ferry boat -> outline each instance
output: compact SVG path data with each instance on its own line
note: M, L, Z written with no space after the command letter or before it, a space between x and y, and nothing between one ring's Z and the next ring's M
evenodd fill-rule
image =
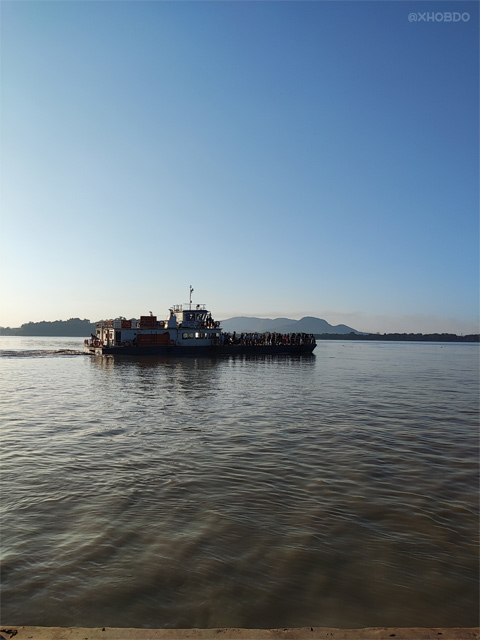
M192 305L191 294L194 289L190 288L190 303L183 305L176 305L169 309L168 318L164 321L151 314L135 319L118 318L97 323L95 335L84 341L84 351L89 354L98 355L166 355L179 356L255 354L311 354L317 345L313 334L296 333L290 334L266 333L224 333L219 322L214 320L204 304Z

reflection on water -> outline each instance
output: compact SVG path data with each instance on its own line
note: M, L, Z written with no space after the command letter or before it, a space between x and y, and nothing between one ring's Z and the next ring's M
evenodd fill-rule
M168 358L58 357L0 358L5 393L1 401L5 425L2 438L2 611L4 621L14 624L171 627L249 626L470 626L478 621L478 394L478 346L359 343L320 343L314 357ZM76 348L59 340L51 349Z

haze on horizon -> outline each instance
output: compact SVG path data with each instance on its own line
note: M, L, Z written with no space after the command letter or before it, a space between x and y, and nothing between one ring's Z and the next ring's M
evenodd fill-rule
M194 286L193 303L205 303L217 319L242 316L301 318L308 315L371 332L479 333L478 105L479 4L472 2L147 2L141 3L1 2L1 191L0 326L16 327L27 321L137 317L150 311L163 318L171 305L188 302L188 285ZM461 21L409 21L409 14L435 10L469 15Z

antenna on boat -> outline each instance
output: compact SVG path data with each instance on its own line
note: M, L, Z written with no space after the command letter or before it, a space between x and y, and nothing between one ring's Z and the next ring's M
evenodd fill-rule
M192 294L194 291L194 290L190 284L190 294L189 298L190 302L190 306L192 303Z

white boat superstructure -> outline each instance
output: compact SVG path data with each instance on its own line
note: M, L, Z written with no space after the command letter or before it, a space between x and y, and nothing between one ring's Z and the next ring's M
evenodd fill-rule
M176 305L170 308L169 315L166 320L158 320L156 315L142 316L138 319L127 319L122 317L97 323L95 336L92 335L91 340L86 342L86 347L91 351L96 348L100 350L116 348L167 346L192 347L206 347L221 343L221 330L220 323L213 320L211 314L203 304L192 305L188 304L185 309L183 305Z

